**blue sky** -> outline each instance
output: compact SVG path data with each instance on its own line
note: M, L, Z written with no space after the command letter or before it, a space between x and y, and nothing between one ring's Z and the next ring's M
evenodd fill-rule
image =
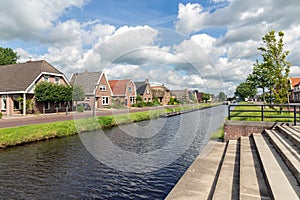
M0 46L13 48L20 56L19 62L23 62L29 59L36 60L44 59L65 73L68 78L73 73L85 70L94 71L105 70L109 79L124 78L131 78L135 80L149 79L152 84L164 84L173 89L198 89L217 94L220 90L229 95L233 94L237 85L243 82L252 69L254 61L261 58L257 48L262 45L261 39L269 30L284 31L285 35L285 48L291 52L287 59L292 63L290 76L300 76L300 49L300 18L296 17L300 9L300 4L293 0L201 0L111 0L73 0L65 1L55 0L49 1L23 0L21 5L19 0L2 0L0 8Z

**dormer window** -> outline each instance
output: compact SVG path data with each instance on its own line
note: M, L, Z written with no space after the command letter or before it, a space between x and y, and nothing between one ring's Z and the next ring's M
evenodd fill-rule
M61 77L56 76L55 79L55 83L58 84L59 84L60 78Z
M48 75L44 75L43 77L45 82L49 82L49 76Z
M106 85L100 85L99 89L100 87L100 91L106 91Z

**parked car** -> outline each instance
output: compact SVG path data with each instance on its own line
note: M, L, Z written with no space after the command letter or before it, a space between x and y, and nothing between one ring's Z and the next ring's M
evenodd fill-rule
M247 102L250 103L254 103L254 100L252 99L248 99Z
M85 109L83 110L91 110L91 106L87 103L80 103L76 105L78 106L76 107L81 106Z

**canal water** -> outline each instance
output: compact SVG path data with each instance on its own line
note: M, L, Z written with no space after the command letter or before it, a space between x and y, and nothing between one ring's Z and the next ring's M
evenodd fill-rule
M216 131L224 121L225 115L225 105L167 118L162 118L125 125L111 129L91 132L65 138L45 141L11 148L0 151L0 199L164 199L209 140L211 133Z

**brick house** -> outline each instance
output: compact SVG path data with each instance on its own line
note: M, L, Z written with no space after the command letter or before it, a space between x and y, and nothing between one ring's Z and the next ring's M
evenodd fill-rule
M183 89L185 90L171 90L171 97L176 99L181 103L190 103L191 101L188 91L188 89Z
M290 88L291 86L290 90L289 101L292 103L300 103L300 77L291 77L293 78L289 78Z
M134 82L134 83L136 86L136 92L138 96L139 94L142 98L142 101L145 102L152 102L153 97L149 81L147 78L145 81L138 82Z
M191 100L195 99L194 100L198 102L196 103L201 103L203 101L202 98L202 94L204 93L197 91L199 90L191 90L193 91L189 91L189 96Z
M131 105L136 103L136 87L134 83L131 79L125 79L123 80L110 80L108 81L111 88L113 94L112 97L114 102L116 103L120 103L120 104L125 106L130 107Z
M45 113L60 111L65 111L65 106L62 102L57 105L53 103L47 102L44 103L40 102L35 102L34 95L34 89L36 84L43 81L56 83L68 85L69 83L64 74L43 59L38 61L29 61L25 63L21 63L8 65L0 66L0 107L3 114L8 116L14 114L21 114L26 115L27 112L43 112L43 107L45 107ZM32 102L33 108L26 108L26 100Z
M163 105L167 105L170 100L171 96L170 89L169 89L163 85L161 86L151 86L151 91L153 95L153 98L157 98L159 102Z
M104 72L100 71L101 72L92 72L84 71L86 72L72 74L70 81L70 84L80 86L83 90L85 94L85 98L83 101L79 101L76 103L88 103L92 108L95 103L95 108L105 108L110 106L111 104L112 91L108 82L108 80Z

